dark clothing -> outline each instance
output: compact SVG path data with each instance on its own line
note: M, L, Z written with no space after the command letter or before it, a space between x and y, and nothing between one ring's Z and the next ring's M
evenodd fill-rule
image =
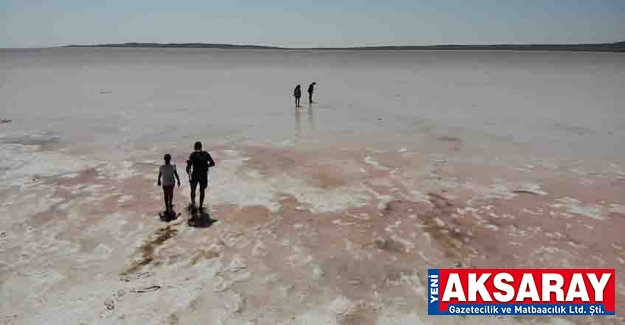
M170 212L173 210L172 207L173 198L174 190L174 184L170 184L172 185L166 185L162 186L164 195L164 199L166 208L166 212Z
M172 185L166 185L162 186L165 198L165 199L167 202L171 202L173 198L174 187L173 183Z
M191 173L191 181L193 182L194 180L198 182L204 181L206 183L209 168L215 166L215 164L212 158L208 152L204 151L194 151L189 157L186 169L187 173Z
M314 89L315 84L313 83L314 84L310 84L308 88L309 99L309 103L313 103L313 98L312 100Z
M295 103L296 107L298 107L300 106L301 90L301 86L299 85L295 87L294 91Z
M190 181L192 191L194 191L197 187L198 183L200 185L200 189L206 189L208 185L208 182L207 177L202 178L198 178L192 177Z

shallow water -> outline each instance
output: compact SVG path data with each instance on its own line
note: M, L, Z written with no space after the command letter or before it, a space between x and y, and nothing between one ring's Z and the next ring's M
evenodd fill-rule
M392 140L410 143L416 137L435 132L459 131L462 138L520 143L540 153L607 155L618 154L625 139L625 94L621 89L625 81L625 55L604 53L479 52L446 51L355 51L247 51L184 49L87 49L66 48L38 50L1 50L0 55L0 105L3 117L14 119L11 128L51 131L66 140L85 139L101 142L144 142L175 141L187 137L216 141L282 141L294 138L303 128L309 138L330 139L343 135L397 136ZM301 115L293 111L292 88L299 82L304 89L312 80L317 82L316 104L308 111L306 97Z

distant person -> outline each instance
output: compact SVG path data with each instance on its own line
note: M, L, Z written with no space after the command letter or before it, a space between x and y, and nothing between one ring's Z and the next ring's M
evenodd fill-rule
M316 82L311 83L308 88L309 99L309 103L313 104L313 99L314 87L316 84Z
M160 165L157 185L160 186L162 185L164 197L165 207L165 214L173 214L173 193L175 184L177 179L178 188L180 185L180 181L178 173L177 173L175 164L171 164L171 157L169 154L165 154L164 157L165 164L161 166Z
M294 94L296 107L300 107L301 89L301 85L298 84L295 88L294 90Z
M192 211L196 209L195 200L195 193L198 183L200 186L200 200L199 209L202 210L205 197L205 190L208 185L208 172L210 167L214 167L216 165L208 152L202 150L202 143L198 140L194 145L194 152L191 153L187 162L186 172L189 176L191 188L191 207Z

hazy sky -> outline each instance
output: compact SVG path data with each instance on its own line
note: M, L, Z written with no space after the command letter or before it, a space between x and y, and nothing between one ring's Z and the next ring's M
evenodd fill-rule
M197 42L272 45L296 47L376 45L488 44L493 43L599 43L625 40L625 0L292 0L36 0L0 0L0 47L29 47L80 44L136 42Z

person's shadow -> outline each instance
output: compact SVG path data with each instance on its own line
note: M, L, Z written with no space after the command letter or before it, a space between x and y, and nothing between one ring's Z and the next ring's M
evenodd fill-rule
M189 211L190 217L187 221L188 226L198 228L207 228L213 225L217 220L211 218L210 214L204 210L200 211Z
M159 215L161 221L166 222L168 223L177 219L180 215L180 213L178 213L172 210L173 211L167 212L160 212Z

